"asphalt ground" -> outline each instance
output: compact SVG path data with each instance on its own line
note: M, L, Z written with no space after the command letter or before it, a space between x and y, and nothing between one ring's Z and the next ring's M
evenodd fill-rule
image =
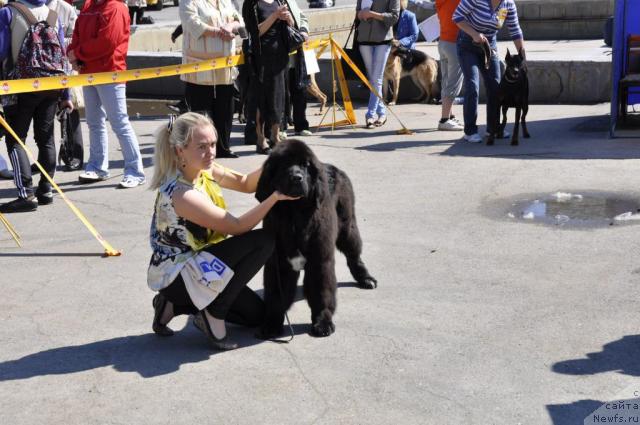
M555 225L547 227L508 218L507 212L513 201L562 191L574 193L594 192L640 199L640 133L628 133L632 139L607 139L608 105L535 105L529 112L531 138L512 148L503 140L493 147L466 144L457 133L435 131L439 106L408 104L393 108L415 135L396 135L399 125L391 116L386 126L376 130L326 129L306 140L320 158L347 171L355 187L359 225L364 242L364 260L380 285L375 291L357 289L342 257L336 263L339 286L335 334L322 340L308 336L310 311L301 296L289 312L296 336L288 345L255 340L252 330L230 327L229 332L243 343L239 350L221 353L210 350L203 335L181 316L170 324L178 332L171 338L158 338L151 332L153 293L146 287L146 270L150 254L147 236L155 194L145 187L117 190L123 160L111 133L110 158L113 178L93 185L77 185L77 172L56 174L60 186L111 244L124 252L121 257L101 258L101 247L60 199L36 212L6 216L23 238L19 249L0 227L0 280L5 295L0 300L0 423L5 424L491 424L579 424L598 407L640 390L640 344L638 239L640 228L636 225L578 229ZM165 119L133 119L148 175L152 174L153 132ZM219 161L242 172L254 169L265 159L240 142L239 126L234 131L234 149L241 157ZM241 214L257 202L249 195L226 192L232 213ZM1 181L0 202L16 196L11 182ZM249 284L261 294L260 274ZM319 121L314 104L307 112L314 123ZM361 107L356 114L362 123L364 111Z

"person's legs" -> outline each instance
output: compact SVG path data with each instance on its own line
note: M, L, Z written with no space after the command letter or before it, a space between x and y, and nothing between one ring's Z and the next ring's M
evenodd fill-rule
M189 111L204 114L212 118L213 112L211 109L211 105L213 96L213 86L200 85L186 82L185 85L185 99L187 103Z
M14 171L14 182L18 191L18 197L24 199L29 198L33 196L32 175L30 162L26 153L16 140L8 132L5 137L10 162ZM23 94L19 94L17 104L5 107L6 120L21 141L25 144L28 132L35 109L39 101L39 93L27 93Z
M456 96L458 95L462 86L463 78L462 70L459 63L456 50L456 44L452 42L440 41L438 45L439 55L440 53L441 85L442 111L441 116L441 120L447 120L451 118L451 109Z
M306 94L306 89L296 77L297 75L296 69L292 68L289 74L289 83L290 101L292 108L293 116L294 130L296 133L300 133L305 130L309 130L309 124L306 118L306 109L307 105Z
M58 92L43 94L42 99L36 107L33 116L34 137L38 150L38 161L51 178L54 177L56 166L56 150L54 138L54 122L58 96ZM50 196L52 187L51 183L41 174L36 195L40 204L46 204L51 202L53 198Z
M226 316L226 321L239 325L250 327L255 327L260 325L264 322L265 312L265 306L264 302L253 290L246 286L241 290Z
M495 37L490 42L492 52L489 64L489 70L483 67L481 68L487 99L486 109L487 119L487 124L486 131L489 133L494 133L498 131L497 127L499 122L499 114L497 102L497 92L499 83L501 78L500 63L497 51L497 47Z
M471 37L460 35L458 39L457 48L458 57L464 77L464 102L463 106L464 124L464 131L465 135L470 136L478 133L477 120L477 113L479 93L479 69L481 65L480 52L477 47L473 46Z
M370 80L373 87L378 95L382 97L382 90L384 71L391 47L390 43L382 45L373 46L373 76ZM384 102L376 96L374 96L376 100L375 109L378 116L378 120L382 121L386 115L386 108Z
M117 137L121 147L124 160L124 178L129 177L139 182L143 182L145 178L137 137L130 123L127 111L126 98L126 86L122 83L116 84L108 84L96 86L98 93L112 129Z
M217 257L235 271L234 275L225 288L206 309L215 318L224 320L234 304L238 296L249 281L263 266L274 249L274 241L264 230L254 230L244 234L232 237L205 249Z
M359 48L366 70L368 79L370 84L374 86L372 82L373 76L373 50L374 46L364 45L360 45ZM370 93L365 119L369 120L374 118L375 113L378 99L373 93Z
M212 119L218 135L218 139L216 149L218 158L230 154L230 139L234 109L233 106L234 101L233 98L234 88L232 84L227 85L217 85L214 89L214 97L211 101Z
M106 125L106 114L103 108L101 99L98 93L97 86L86 86L82 88L85 101L85 117L87 125L89 129L89 140L90 144L89 151L89 158L85 167L85 172L94 172L100 176L105 178L109 176L108 155L108 139Z

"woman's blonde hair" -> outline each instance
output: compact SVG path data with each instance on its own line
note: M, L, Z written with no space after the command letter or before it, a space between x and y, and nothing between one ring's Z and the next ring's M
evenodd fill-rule
M178 167L178 158L176 150L177 147L185 147L190 142L194 129L204 126L211 126L217 139L217 134L211 120L208 116L193 112L188 112L181 115L168 125L164 124L156 131L156 143L154 155L154 172L150 185L150 189L154 190L159 188L163 184L167 178L176 174Z
M400 0L400 6L402 10L407 9L408 5L408 0Z

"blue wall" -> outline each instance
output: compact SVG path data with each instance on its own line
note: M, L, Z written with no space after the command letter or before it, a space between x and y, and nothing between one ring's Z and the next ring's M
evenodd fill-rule
M610 135L613 135L618 115L618 83L626 66L625 57L627 38L629 34L640 34L640 0L616 0L614 16L612 66L611 127ZM631 90L627 104L635 104L640 103L640 90Z

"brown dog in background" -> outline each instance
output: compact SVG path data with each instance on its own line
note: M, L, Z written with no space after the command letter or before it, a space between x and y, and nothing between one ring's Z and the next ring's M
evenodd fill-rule
M383 80L383 97L387 97L389 81L392 81L393 87L392 100L388 105L396 105L398 97L401 77L410 76L414 84L423 91L422 96L416 99L416 101L430 100L432 93L432 88L437 79L438 65L436 61L425 53L418 50L409 49L399 46L394 46L391 49L385 68Z
M315 79L315 74L310 74L309 77L310 84L307 88L307 92L312 96L316 98L320 103L320 111L315 115L322 115L326 106L327 102L327 97L319 88Z

